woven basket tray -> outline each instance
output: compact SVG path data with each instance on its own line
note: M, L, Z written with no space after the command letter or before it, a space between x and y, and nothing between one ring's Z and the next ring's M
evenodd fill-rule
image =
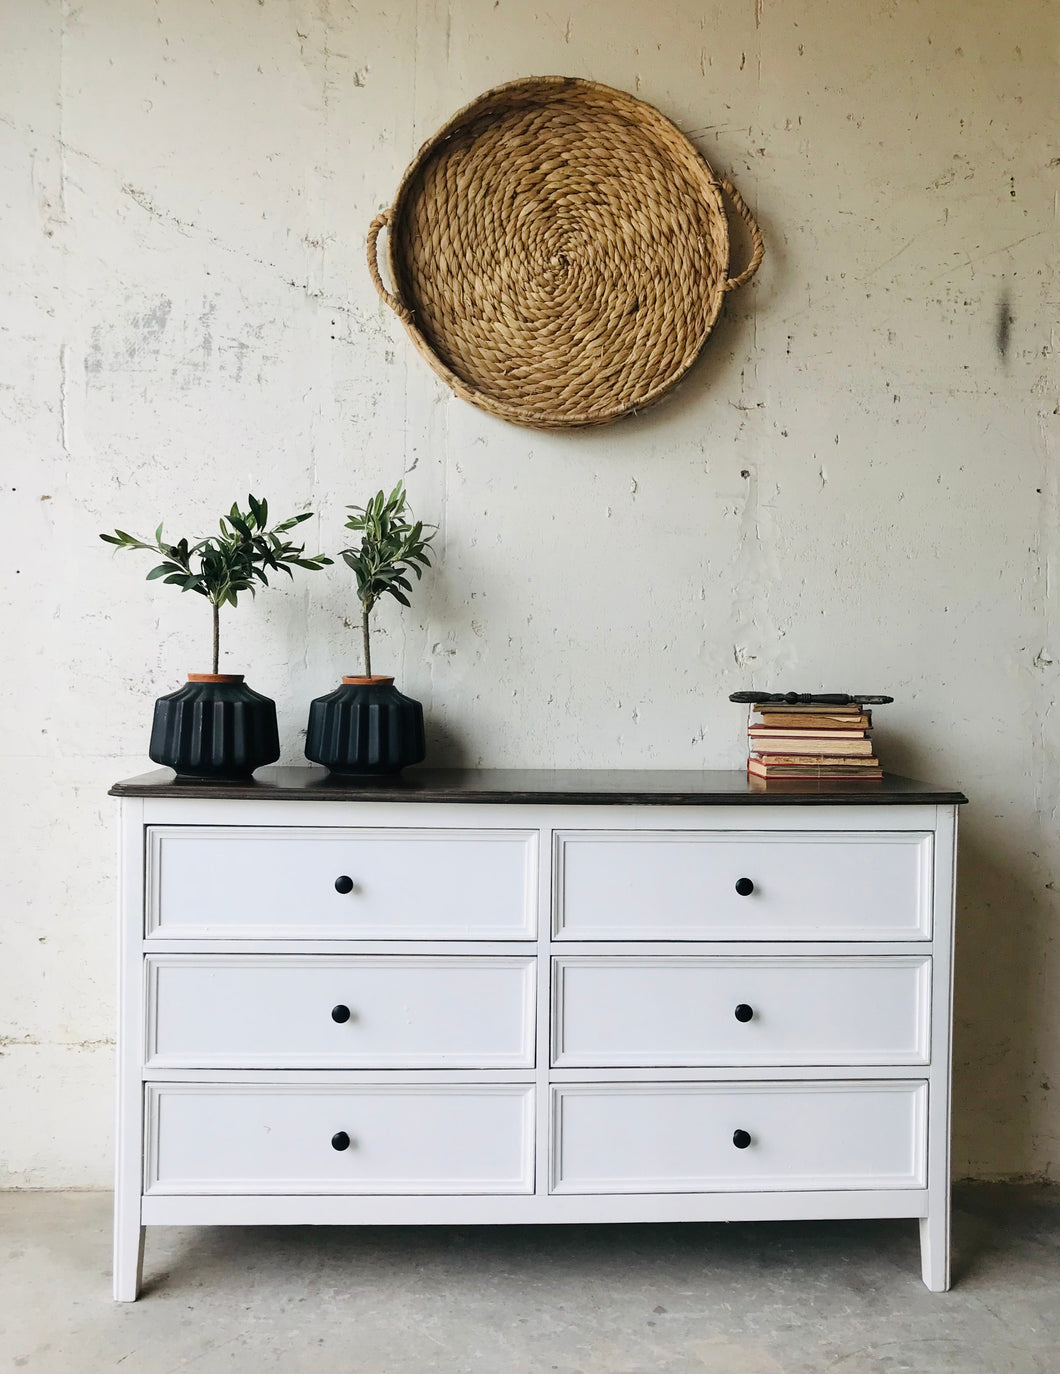
M392 208L374 219L368 237L368 262L374 283L431 367L465 400L507 421L542 429L604 424L659 401L690 369L718 317L724 294L750 279L763 258L763 239L751 213L729 182L718 179L688 139L654 108L616 89L576 78L542 77L518 80L485 93L458 113L424 145L404 175ZM750 230L754 256L742 274L729 278L729 235L722 189ZM377 238L388 225L388 264L395 291L387 291L378 269Z

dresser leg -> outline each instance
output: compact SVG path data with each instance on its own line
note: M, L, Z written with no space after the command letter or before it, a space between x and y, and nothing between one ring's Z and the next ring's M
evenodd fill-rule
M919 1221L922 1270L923 1282L931 1292L946 1292L950 1286L950 1223L948 1206L941 1206Z
M115 1301L137 1301L141 1285L144 1252L145 1228L140 1225L124 1225L119 1222L115 1227L114 1248L113 1291Z

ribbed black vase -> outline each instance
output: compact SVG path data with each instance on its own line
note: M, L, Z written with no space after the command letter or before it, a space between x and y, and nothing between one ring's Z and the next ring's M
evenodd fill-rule
M249 777L255 769L278 760L280 753L275 702L247 687L242 674L189 674L186 685L156 701L148 756L155 762L174 768L179 776L196 778L233 779Z
M422 761L426 753L422 705L396 690L392 676L344 677L342 685L334 691L311 702L305 747L306 757L340 776L367 777L395 774L405 767Z

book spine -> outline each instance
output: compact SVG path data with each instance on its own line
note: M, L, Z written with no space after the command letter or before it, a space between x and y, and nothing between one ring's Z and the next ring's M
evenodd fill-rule
M857 756L872 757L873 745L868 739L838 740L805 739L786 737L752 737L749 742L751 752L775 754L789 754L803 756Z
M763 751L755 751L751 756L762 764L768 766L807 766L842 768L853 770L864 768L876 768L880 766L878 758L874 756L849 757L845 756L785 754L776 754Z
M805 729L797 727L750 726L748 731L749 737L760 738L783 738L788 737L812 739L867 739L867 731L863 729L839 729L833 730Z
M748 765L748 776L766 779L781 780L788 779L850 781L875 780L882 779L883 773L881 769L858 770L771 768L756 767Z
M751 728L775 728L798 730L806 729L821 730L867 730L871 728L871 721L866 717L856 717L841 718L820 716L804 717L777 715L764 716L760 722L754 722Z

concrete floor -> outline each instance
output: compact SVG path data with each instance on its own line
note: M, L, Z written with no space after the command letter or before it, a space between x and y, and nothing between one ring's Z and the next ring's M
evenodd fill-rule
M109 1196L102 1194L0 1193L0 1370L50 1374L434 1374L876 1374L1060 1374L1060 1189L977 1186L958 1189L954 1213L955 1287L948 1295L930 1295L920 1284L915 1222L871 1222L520 1228L265 1228L153 1229L148 1232L144 1295L137 1304L113 1304L109 1297Z

